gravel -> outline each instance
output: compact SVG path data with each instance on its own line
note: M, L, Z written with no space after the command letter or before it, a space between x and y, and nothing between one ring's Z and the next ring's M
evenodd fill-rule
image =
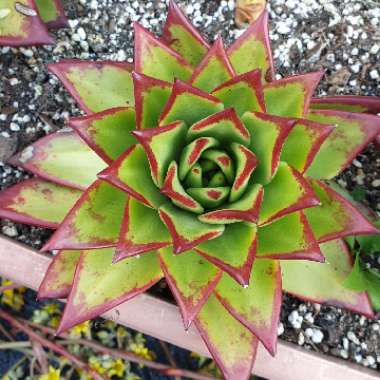
M160 32L165 18L167 6L165 1L99 0L81 0L77 2L64 1L69 20L70 28L56 32L57 42L55 47L0 48L0 188L5 188L27 177L27 173L4 163L10 156L46 134L63 127L69 116L80 115L80 111L55 77L48 73L43 64L66 58L128 60L133 55L133 21L138 21L154 32ZM268 8L271 16L271 33L277 70L277 77L322 69L326 70L325 80L318 90L319 95L339 94L380 95L380 1L362 0L269 0ZM302 302L285 294L278 334L282 339L296 343L306 348L352 361L380 371L380 323L340 309ZM242 33L234 24L234 1L200 0L178 1L196 25L211 41L220 33L228 44ZM362 189L363 201L375 211L380 212L380 158L377 150L370 145L339 178L339 183L350 190ZM51 233L40 228L24 226L1 220L1 233L39 249Z

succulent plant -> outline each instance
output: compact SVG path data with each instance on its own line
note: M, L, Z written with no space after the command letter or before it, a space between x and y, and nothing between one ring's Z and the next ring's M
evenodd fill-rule
M43 250L58 250L39 290L40 298L68 298L58 333L86 320L93 318L143 292L165 277L182 314L185 328L194 323L227 379L245 379L249 377L259 340L272 355L276 352L277 328L283 290L306 300L340 306L370 316L373 312L367 293L344 287L343 282L352 270L350 253L343 239L347 236L379 233L371 221L344 196L329 186L328 181L343 171L366 145L380 133L380 118L370 114L380 112L380 99L364 97L312 98L323 73L317 72L275 80L267 23L266 11L226 50L220 37L210 46L186 19L175 3L171 1L162 36L157 38L136 23L134 64L110 62L64 61L48 66L59 78L87 115L70 119L70 127L43 138L14 157L11 162L37 175L2 192L0 196L0 216L17 221L57 229Z
M61 28L67 26L67 20L60 0L2 0L0 4L0 45L15 46L40 45L54 43L54 39L48 34L48 29L57 28Z

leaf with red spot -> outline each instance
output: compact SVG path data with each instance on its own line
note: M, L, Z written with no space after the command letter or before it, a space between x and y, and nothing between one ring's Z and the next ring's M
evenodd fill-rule
M162 111L170 95L173 86L170 83L153 78L134 72L132 74L134 85L136 120L137 129L153 128L158 126L159 118Z
M132 198L129 198L125 210L124 218L121 227L120 236L116 248L116 253L114 258L114 262L117 262L128 257L134 256L161 248L171 244L171 237L166 227L160 219L157 211L145 206Z
M264 96L266 107L268 113L284 117L290 117L303 118L307 114L313 94L321 79L325 72L315 72L307 74L289 77L276 81L274 81L264 86Z
M212 209L219 206L224 203L227 199L230 193L230 187L226 186L213 187L208 183L208 187L196 188L189 187L191 188L186 189L187 193L205 207L209 209Z
M102 112L85 116L73 118L69 119L69 125L75 129L82 138L103 160L109 164L115 160L131 146L137 142L130 132L135 129L135 110L132 108L114 108Z
M176 162L173 160L168 169L166 177L163 185L160 192L164 194L171 199L174 204L183 209L196 213L203 213L204 209L201 204L196 201L189 193L185 191L178 177L178 167Z
M186 83L179 80L176 80L173 86L172 92L168 101L160 117L160 125L166 125L175 121L180 120L184 121L188 127L201 120L224 109L223 103L216 98Z
M178 159L185 141L185 138L187 130L186 126L181 120L161 127L140 130L136 130L132 133L142 145L148 158L152 177L153 180L157 186L162 186L169 166L172 160Z
M159 208L159 212L161 219L167 227L172 237L173 243L173 250L175 254L178 254L192 249L202 242L216 238L222 234L224 230L224 226L214 225L202 223L197 219L196 215L182 210L168 203Z
M185 328L189 328L193 320L198 314L219 281L222 273L218 268L211 264L194 251L189 251L182 255L174 255L171 248L163 248L159 250L161 266L168 284L180 308Z
M38 299L48 299L67 298L70 292L74 278L75 270L81 254L81 251L60 251L53 259L50 264L42 282L39 287L38 294Z
M48 28L62 28L68 26L68 22L66 17L64 11L61 0L35 0L36 5L41 18Z
M202 159L207 160L211 164L216 166L216 168L220 167L219 168L230 184L234 181L235 171L234 164L232 160L228 154L224 150L214 149L207 149L202 155ZM204 164L202 169L205 169Z
M254 153L243 145L232 142L231 149L235 157L236 172L236 176L233 184L231 188L230 196L229 198L230 202L234 202L241 198L242 194L244 193L247 188L252 173L255 169L258 163L258 161Z
M109 248L83 252L79 261L71 291L59 326L57 332L58 335L70 328L87 320L92 319L147 290L163 277L156 252L148 253L136 258L132 258L113 264L114 249Z
M248 145L250 141L250 134L238 116L233 108L229 108L214 114L192 125L188 130L187 139L190 141L196 138L203 137L212 137L218 140L222 145L226 145L232 142L236 142L244 145Z
M252 333L229 313L217 299L214 295L211 295L194 322L211 354L221 370L225 378L229 380L236 380L249 379L251 374L252 367L256 356L258 341Z
M264 345L267 350L274 356L276 352L277 342L277 329L280 315L282 298L281 271L279 262L271 260L256 260L253 265L252 278L249 286L245 288L238 284L226 275L223 276L216 288L215 293L219 300L232 315L252 332Z
M81 195L81 191L74 189L57 185L46 181L35 178L36 179L28 179L9 188L0 193L0 217L10 219L17 222L39 226L52 229L57 228L62 221L69 210L70 210Z
M308 119L321 123L336 125L336 128L324 142L307 172L310 177L321 179L331 179L343 171L353 160L380 132L380 117L372 115L330 110L313 110L308 115Z
M353 235L378 234L380 231L368 220L345 198L320 181L312 180L311 184L316 195L321 200L321 205L304 211L317 240L321 242Z
M273 79L274 75L274 66L268 31L268 14L265 10L258 19L248 27L248 29L234 42L228 50L228 55L237 74L241 74L258 69L261 70L262 79L269 81Z
M163 43L145 29L140 24L134 23L135 38L134 59L136 72L158 79L170 82L172 82L177 78L183 80L187 80L190 78L193 68L178 53Z
M262 84L261 81L261 74L260 70L255 70L234 77L230 80L222 84L214 90L213 90L211 94L222 101L225 107L230 107L234 109L239 116L241 116L246 112L265 112L265 104Z
M290 213L300 210L316 206L320 204L320 202L317 196L314 192L311 186L303 176L288 164L281 162L277 171L276 175L270 183L264 187L264 198L261 209L259 221L260 225L266 224Z
M316 263L308 261L295 260L281 261L281 265L283 280L283 290L292 294L299 298L309 301L341 307L372 317L373 313L369 299L367 294L363 292L356 292L344 287L343 283L350 273L352 269L352 259L346 245L343 240L334 240L321 244L321 250L326 259L326 263Z
M285 141L281 154L281 160L286 162L299 171L299 172L304 173L312 163L322 144L334 130L335 126L323 124L307 120L299 119Z
M201 221L211 224L228 224L243 221L254 223L258 221L260 209L264 194L262 185L256 184L254 185L250 184L247 189L244 195L238 200L223 206L218 209L203 214L198 217Z
M0 45L15 46L39 45L50 44L54 44L54 39L49 34L46 26L40 16L39 11L34 0L23 0L19 1L11 0L3 0L0 5L2 13L2 17L0 17Z
M92 249L110 247L115 245L118 239L123 214L128 196L125 193L103 181L97 180L85 191L75 205L66 216L62 223L42 250L65 249Z
M294 127L296 122L294 119L290 119L259 113L246 113L243 117L243 121L251 136L251 142L249 147L255 154L259 162L258 166L253 175L255 182L265 184L269 183L275 174L279 165L282 148L289 134Z
M209 45L207 43L197 30L187 19L174 1L170 1L169 4L168 14L161 38L164 43L177 52L190 64L194 66L198 65L209 49Z
M70 130L62 130L40 139L13 157L8 162L13 165L19 166L35 174L40 177L61 185L75 188L83 190L87 188L96 178L97 173L106 167L106 163L93 152L76 133Z
M315 109L321 109L325 110L329 109L357 113L367 113L376 114L380 113L380 98L373 96L366 96L345 95L341 96L329 96L317 98L312 99L310 108Z
M286 260L307 260L323 262L324 258L320 250L319 245L314 236L311 228L303 212L302 211L292 213L258 229L258 241L257 258L262 258Z
M196 247L196 251L198 252L209 261L227 273L241 285L248 285L250 280L252 265L256 255L257 237L257 230L256 225L249 223L235 223L226 226L223 234L219 237L215 239L201 243Z
M102 172L98 174L98 177L108 182L117 187L147 206L154 208L158 208L161 204L165 202L165 198L160 192L154 183L151 176L149 163L144 150L140 144L136 144L130 148L122 155L109 167Z
M204 91L209 92L213 90L223 83L229 80L235 76L235 73L229 60L223 45L223 41L221 37L218 37L214 44L202 61L195 69L191 77L190 82L193 86L199 88Z
M132 66L126 63L107 61L96 61L98 62L75 60L64 60L57 63L49 64L48 69L58 77L68 91L74 98L82 109L87 113L100 112L110 108L121 107L134 106L134 98L133 83L131 73Z

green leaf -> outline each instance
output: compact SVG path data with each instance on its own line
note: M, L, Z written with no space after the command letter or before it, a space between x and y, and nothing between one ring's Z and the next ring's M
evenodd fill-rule
M74 278L75 270L81 254L81 251L60 251L53 259L50 264L38 291L38 299L50 299L67 298L70 292Z
M36 5L40 16L45 24L50 28L58 28L67 26L67 20L65 16L63 7L60 0L35 0Z
M165 197L159 192L152 179L148 160L144 150L140 144L136 144L129 149L121 156L108 168L98 175L98 177L110 183L128 193L128 194L149 207L157 208L165 201Z
M77 132L87 143L102 159L108 163L112 163L116 159L130 147L137 142L130 132L136 128L135 115L135 110L132 108L115 108L98 113L82 117L72 118L69 121L69 125L74 128Z
M296 260L281 261L281 265L283 280L283 290L305 300L341 307L370 316L374 315L370 306L367 294L350 290L344 287L343 282L352 270L351 257L344 242L340 239L321 244L321 250L326 259L326 263L317 263L308 261Z
M95 153L86 144L76 133L64 129L40 139L9 160L12 165L19 166L35 174L40 177L58 184L83 190L87 188L91 183L95 181L97 173L106 167L106 163Z
M179 54L167 46L155 37L138 23L134 23L135 39L135 50L134 48L135 71L154 78L170 82L172 82L176 79L189 80L193 69Z
M224 48L222 38L218 37L214 44L203 59L201 63L197 66L192 75L190 82L193 86L209 93L223 83L233 78L235 74Z
M362 292L367 291L369 287L368 285L365 271L361 268L360 256L357 252L354 264L350 274L348 276L343 282L343 286L351 290L357 291L358 292Z
M116 249L116 254L114 258L114 262L117 262L127 257L135 256L139 254L159 249L168 245L171 243L171 237L165 225L164 225L159 217L157 210L149 208L137 201L133 198L129 198L127 202L124 218L121 228L119 240Z
M248 285L251 274L252 264L256 254L257 236L257 229L255 224L242 222L226 225L224 233L219 237L215 239L203 242L196 247L196 251L206 258L210 262L219 267L242 285Z
M311 226L316 239L320 242L352 235L378 234L378 230L360 213L358 209L354 206L342 196L322 182L315 180L310 181L310 182L316 194L321 201L321 205L317 207L305 210L306 216Z
M193 320L198 314L204 304L213 291L219 281L221 276L221 272L218 268L211 264L194 251L189 251L182 255L174 255L171 248L163 248L159 250L161 266L171 290L176 299L181 311L184 323L186 329L188 329Z
M149 288L162 278L162 273L159 264L158 258L155 252L145 254L138 258L130 258L116 264L112 263L114 248L89 251L82 253L75 276L74 283L57 332L58 335L70 328L82 322L96 317L143 292Z
M211 187L209 184L208 187L196 188L186 188L186 192L192 197L205 207L208 208L214 208L219 206L224 203L224 202L228 197L230 193L230 187Z
M187 212L167 203L159 208L159 212L161 219L166 225L173 239L173 252L177 254L192 249L202 242L208 240L214 239L222 234L224 230L224 226L206 224L199 221L195 215Z
M291 117L302 118L307 114L313 93L325 72L315 72L302 75L295 76L272 82L264 86L264 95L266 107L268 113L284 117Z
M307 174L312 177L318 179L331 179L343 171L353 160L380 132L380 121L379 117L372 115L329 110L310 111L307 117L311 120L322 123L336 125L336 127L329 137L325 140L308 171Z
M5 190L0 193L0 217L10 219L21 223L34 225L49 228L57 228L67 213L72 207L81 195L81 191L70 188L59 186L49 182L35 178L36 179L28 179L13 186Z
M169 4L168 14L161 38L168 46L177 52L193 66L198 65L209 49L208 44L195 28L191 24L184 15L174 1L170 1Z
M134 93L132 77L130 72L133 67L126 63L113 62L109 61L100 61L96 62L75 60L64 60L60 62L48 65L48 69L59 78L66 88L86 113L100 112L110 108L121 107L134 106Z
M66 216L64 220L48 242L42 250L63 249L85 249L102 248L114 246L118 239L123 214L127 199L127 195L118 189L101 180L97 180L84 192L79 200Z
M249 379L251 372L256 353L258 342L254 335L230 314L212 294L202 309L195 321L196 325L212 356L222 371L225 378L231 380Z
M225 274L218 284L215 293L219 300L232 315L252 332L264 345L272 355L275 355L277 343L277 331L281 308L282 299L281 276L280 264L276 261L270 260L256 260L253 266L252 277L249 287L244 287L238 284Z

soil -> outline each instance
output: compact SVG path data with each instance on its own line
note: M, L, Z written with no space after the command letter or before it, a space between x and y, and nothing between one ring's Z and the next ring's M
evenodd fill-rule
M47 73L44 64L66 58L125 60L133 55L133 36L132 21L138 21L154 32L160 32L167 8L165 1L99 0L83 0L71 2L67 0L65 6L70 22L70 28L56 32L57 45L53 47L11 49L6 47L0 48L0 188L6 188L29 175L21 170L7 165L5 161L13 154L44 135L62 127L69 116L79 115L80 111L55 77ZM268 0L271 20L271 34L278 77L324 69L326 73L325 79L318 90L319 94L345 94L380 95L380 4L378 0ZM380 323L340 309L302 302L285 294L279 329L280 338L303 346L309 350L315 350L355 362L380 371ZM228 44L243 32L235 27L234 12L235 1L201 0L177 1L194 22L211 41L220 33ZM338 179L339 183L351 191L359 192L364 202L375 212L380 212L380 154L371 144ZM1 221L2 233L35 248L40 248L50 235L48 230ZM154 290L163 296L171 297L164 284L160 283Z

